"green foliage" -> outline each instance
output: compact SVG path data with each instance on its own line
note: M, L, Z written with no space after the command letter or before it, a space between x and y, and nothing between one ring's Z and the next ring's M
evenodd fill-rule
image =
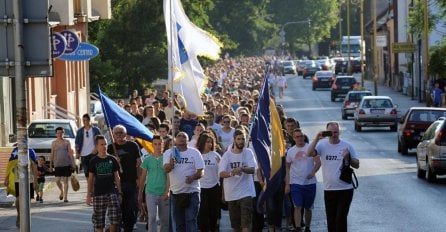
M262 50L267 41L270 37L274 30L274 24L269 21L267 16L266 7L270 0L237 1L219 0L215 0L215 8L209 12L211 22L214 26L216 30L223 34L226 34L231 41L222 40L225 45L225 51L229 51L231 54L238 55L242 54L247 55L258 55Z
M431 74L436 75L440 78L442 79L446 79L446 44L444 40L441 44L431 47L429 52L430 56L429 62L430 70Z
M276 33L278 33L283 25L288 22L304 22L297 24L290 24L285 28L286 36L286 40L290 45L290 49L292 50L300 48L303 44L310 45L331 37L331 29L336 26L339 20L339 9L337 1L331 0L302 0L298 1L292 0L271 0L271 4L269 6L269 12L272 16L272 20L278 24L276 28ZM307 18L311 20L311 25L309 26L306 22Z
M409 17L408 21L409 25L409 32L415 34L419 35L424 34L424 4L422 0L414 0L414 6L410 8L409 13ZM440 16L432 14L432 12L428 11L428 32L432 31Z

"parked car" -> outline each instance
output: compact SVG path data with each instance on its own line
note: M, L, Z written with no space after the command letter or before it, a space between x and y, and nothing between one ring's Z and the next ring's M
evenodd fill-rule
M417 177L420 178L426 178L428 182L435 182L437 178L437 175L446 175L446 129L445 118L441 117L430 125L424 134L416 149Z
M397 131L397 107L389 96L364 96L361 101L359 105L356 109L354 115L354 123L355 131L361 131L363 127L390 127L390 131Z
M314 60L307 60L307 61L306 65L303 71L303 79L304 79L309 76L314 76L316 72L320 70L319 66L318 66Z
M350 76L337 76L334 81L331 87L331 101L333 102L339 97L345 97L345 96L348 92L352 90L357 89L358 85L358 83L355 78L356 77Z
M318 88L330 88L334 81L335 77L334 73L331 71L317 71L314 76L312 82L312 89L313 91L317 89Z
M104 120L104 117L102 109L101 102L97 100L91 100L90 103L90 111L91 123L96 126L101 123L100 122Z
M284 74L297 74L296 67L293 61L291 60L285 60L282 62L283 66Z
M352 90L354 91L350 91L347 93L342 106L341 108L342 118L344 120L348 118L348 116L353 116L356 108L360 102L363 96L372 96L371 92L367 90L363 91L358 91Z
M74 155L76 133L78 128L76 124L73 120L65 119L44 119L40 120L36 120L30 123L28 127L28 147L33 148L37 156L44 156L48 164L49 160L51 151L51 144L56 138L56 128L61 126L64 130L64 138L69 140ZM79 162L75 164L79 166Z
M408 149L416 148L416 147L420 141L421 137L423 137L424 133L429 126L440 117L446 117L446 108L419 107L411 107L404 115L400 120L400 125L398 131L398 152L404 155L408 154Z

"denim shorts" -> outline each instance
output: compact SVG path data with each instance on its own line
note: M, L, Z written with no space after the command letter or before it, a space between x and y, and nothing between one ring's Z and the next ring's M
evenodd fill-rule
M295 207L302 207L306 209L312 209L315 200L316 192L316 184L302 185L295 184L291 184L290 187L292 200Z

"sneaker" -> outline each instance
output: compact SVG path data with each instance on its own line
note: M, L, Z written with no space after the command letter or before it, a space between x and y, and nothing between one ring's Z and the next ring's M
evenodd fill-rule
M39 198L41 204L42 202L43 204L43 199L41 198Z
M40 197L38 195L35 200L36 200L36 202L40 200Z
M300 228L296 228L296 229L291 225L289 225L287 229L289 231L299 231L300 232Z

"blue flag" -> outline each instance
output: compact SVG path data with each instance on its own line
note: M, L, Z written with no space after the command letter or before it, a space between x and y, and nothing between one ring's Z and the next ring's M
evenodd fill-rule
M257 201L257 212L264 212L263 206L265 201L277 191L283 181L285 168L283 160L283 149L276 145L278 142L283 144L283 137L278 138L273 138L272 134L278 135L272 131L277 131L277 127L281 127L280 122L277 124L277 119L278 115L274 115L273 126L271 123L271 114L277 111L271 112L270 106L275 107L274 103L270 103L269 84L268 83L267 76L269 64L266 69L266 73L264 78L263 85L259 98L257 109L252 127L250 136L252 141L252 143L262 175L266 184L260 194ZM275 146L272 146L272 138L274 143ZM272 151L272 147L276 148ZM277 141L281 139L282 138L282 141Z
M151 147L151 142L153 138L153 133L146 127L137 119L109 98L98 88L101 103L104 114L105 120L109 128L113 128L117 125L122 125L127 129L127 134L134 137L144 148L150 152L153 152L153 147Z

